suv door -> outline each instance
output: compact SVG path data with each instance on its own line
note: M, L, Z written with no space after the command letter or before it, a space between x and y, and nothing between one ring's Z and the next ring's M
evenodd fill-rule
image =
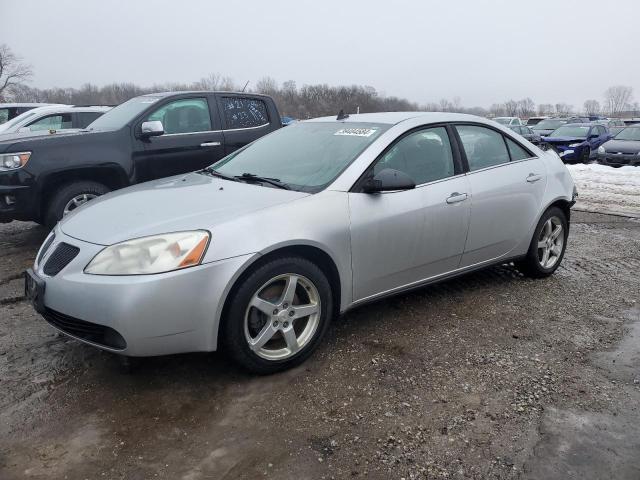
M264 100L256 97L244 96L233 94L218 94L217 99L224 132L225 154L229 154L274 130L274 124L282 123L279 118L272 120L267 104Z
M134 163L136 181L140 182L198 170L210 165L224 156L223 135L221 131L216 110L211 96L205 95L169 100L159 105L139 121L135 130L140 133L140 125L146 121L161 121L164 128L164 135L137 140L143 148L135 148Z
M456 126L462 147L463 159L467 162L469 170L467 174L470 187L470 220L467 240L460 266L465 267L506 256L526 238L537 219L545 190L547 178L544 162L510 137L486 126L466 124Z
M358 182L349 194L354 300L360 300L455 270L458 266L464 247L469 219L468 182L463 172L456 144L452 146L450 131L444 126L417 129L404 135L387 148L363 176L362 181L382 169L391 168L402 171L411 177L417 185L416 189L372 194L362 192Z

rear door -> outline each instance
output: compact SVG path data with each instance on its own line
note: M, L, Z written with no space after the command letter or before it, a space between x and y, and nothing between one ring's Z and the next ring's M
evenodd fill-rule
M136 171L136 180L140 182L198 170L210 165L224 156L223 136L219 122L213 95L203 94L186 98L170 99L160 104L138 123L137 130L143 121L161 121L164 128L164 135L137 140L141 145L134 157L134 167Z
M467 176L469 181L471 210L468 236L460 266L465 267L502 257L507 257L517 245L521 243L529 233L539 214L547 179L544 162L514 140L498 131L483 125L456 125L462 146L463 153L469 169Z
M379 157L363 178L389 167L404 172L417 184L416 189L372 194L362 192L357 185L349 194L354 300L361 300L455 270L458 266L464 248L469 218L468 183L462 169L456 145L450 143L450 133L445 126L417 129L402 136Z
M245 96L234 94L216 94L224 134L225 154L231 153L281 126L281 120L269 106L266 100L259 97Z

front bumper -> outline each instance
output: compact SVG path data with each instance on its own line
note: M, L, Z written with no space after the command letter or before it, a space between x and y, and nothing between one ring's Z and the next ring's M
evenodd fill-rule
M6 223L15 220L35 220L37 211L36 204L34 200L35 196L31 187L25 186L8 186L0 185L0 223Z
M597 159L598 163L606 165L618 167L621 166L640 166L640 154L609 153L602 154L598 152L598 157Z
M83 270L92 258L105 247L74 239L66 235L57 227L54 232L56 238L43 255L39 254L33 271L45 283L43 317L57 329L74 338L103 349L130 356L150 356L199 351L211 351L216 349L218 327L224 299L243 266L253 258L252 254L231 258L177 271L155 275L103 276L85 274ZM55 276L46 276L44 267L61 242L80 248L79 253Z

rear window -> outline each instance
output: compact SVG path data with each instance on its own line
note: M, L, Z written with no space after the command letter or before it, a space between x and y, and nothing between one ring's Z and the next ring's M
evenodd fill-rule
M222 107L227 129L234 129L258 127L263 126L269 123L269 119L265 102L259 99L252 98L232 97L222 97Z

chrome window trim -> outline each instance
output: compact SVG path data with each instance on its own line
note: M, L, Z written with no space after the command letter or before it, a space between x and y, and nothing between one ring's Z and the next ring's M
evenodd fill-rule
M261 125L253 127L248 127L232 129L224 129L203 131L193 132L189 132L169 134L164 134L156 138L164 137L168 137L186 135L206 134L227 132L248 130L252 130L256 129L263 128L270 125L270 123L266 123Z
M533 156L535 157L531 157L524 159L517 160L515 161L511 161L483 168L484 169L472 170L474 171L470 170L464 174L469 175L471 175L476 173L494 169L510 165L528 161L538 159L541 157Z

